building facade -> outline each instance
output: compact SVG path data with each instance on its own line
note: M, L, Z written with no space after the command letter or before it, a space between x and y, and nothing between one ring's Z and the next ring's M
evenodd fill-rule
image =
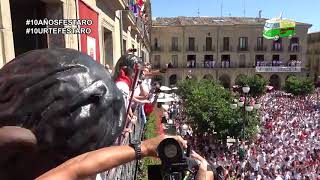
M310 75L315 78L314 79L315 82L319 82L320 80L320 41L320 32L316 32L308 34L308 49L307 53L308 61L308 66L310 69Z
M307 33L311 25L302 23L297 23L297 33L295 37L277 40L279 41L268 40L262 37L263 30L266 19L258 18L216 17L178 17L176 18L158 18L153 21L152 32L152 63L155 68L164 67L167 63L170 67L165 75L156 78L166 85L173 85L178 81L184 79L189 75L198 80L205 78L213 79L222 81L225 87L231 87L239 75L249 75L256 74L270 80L270 84L278 89L283 85L286 78L290 75L301 75L305 76L309 73L305 67L307 47Z
M151 20L151 5L149 0L139 0L139 7L138 10L131 7L138 7L129 0L33 0L23 1L19 0L1 0L0 5L0 68L15 57L21 54L34 49L51 48L70 48L78 50L91 56L97 61L104 65L108 64L110 67L114 66L121 55L128 49L133 48L137 49L136 55L137 55L148 61L151 48L150 44ZM29 27L52 27L91 28L90 34L31 34L27 35L25 30ZM26 19L35 20L42 20L46 18L49 20L70 19L88 19L92 21L92 25L76 25L56 26L52 25L40 26L27 26Z

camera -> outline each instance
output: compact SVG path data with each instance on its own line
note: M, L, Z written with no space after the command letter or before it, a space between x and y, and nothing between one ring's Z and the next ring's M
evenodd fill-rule
M182 180L185 175L186 171L188 171L188 165L187 160L190 154L190 148L189 146L185 152L185 149L173 138L167 138L160 143L157 150L158 151L158 155L161 161L161 165L159 169L161 171L158 175L158 177L161 173L161 179L171 179ZM148 179L154 179L152 178L148 177L150 178Z

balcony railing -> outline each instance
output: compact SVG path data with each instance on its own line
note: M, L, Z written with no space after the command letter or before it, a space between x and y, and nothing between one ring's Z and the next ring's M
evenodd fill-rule
M121 165L103 173L99 174L103 176L107 179L132 179L132 177L134 177L138 167L136 165L136 160L131 162L124 165ZM127 122L127 128L132 130L131 131L133 132L128 133L124 133L120 136L118 138L115 142L114 145L129 145L131 139L132 140L136 140L141 141L144 130L144 123L133 123L129 122L128 124ZM142 112L142 106L140 105L139 104L134 113L138 119L137 122L142 122L146 119L141 118L143 117Z
M229 65L226 60L226 62L208 61L202 61L200 62L196 62L195 64L191 64L191 61L190 63L186 62L186 64L180 64L176 66L172 66L171 68L173 69L178 68L196 68L209 69L226 68L241 68L231 63L230 61ZM254 66L246 66L242 68L254 68Z
M229 48L223 46L220 48L220 52L232 52L233 50L232 46L227 47Z
M291 52L300 52L301 50L301 46L297 45L292 45L288 47L288 51Z
M278 52L282 52L283 51L283 47L282 46L280 47L272 46L272 47L271 51Z
M254 51L259 52L263 52L267 51L267 47L265 46L256 46L254 49Z
M248 49L248 45L247 47L242 47L238 46L237 51L239 52L244 51L248 51L249 47Z
M276 60L271 62L267 61L263 61L259 60L261 61L256 61L256 66L291 66L289 67L294 66L301 66L301 61L293 60L289 60L285 63L281 61Z
M215 51L215 47L212 46L212 47L203 46L203 51L206 52L204 51L209 52Z
M171 47L170 50L172 52L180 52L180 49L177 47Z
M153 46L152 49L154 51L159 52L163 51L163 48L161 47L157 47Z
M198 46L194 46L192 49L192 47L188 47L187 46L186 51L190 51L197 52L198 50Z

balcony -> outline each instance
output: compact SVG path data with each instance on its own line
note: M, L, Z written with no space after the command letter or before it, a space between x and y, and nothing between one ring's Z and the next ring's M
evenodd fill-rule
M159 47L152 47L152 51L157 52L162 52L163 50L163 48Z
M195 47L187 47L186 50L188 52L197 52L198 50L198 46L193 46Z
M238 46L237 51L240 52L244 52L249 51L248 48L249 50L248 46L244 47L242 47Z
M232 46L227 47L223 47L223 45L220 49L220 52L232 52L233 50Z
M302 46L296 45L291 45L288 47L288 51L291 52L300 52L302 48L300 47Z
M256 46L254 49L254 51L259 52L266 52L267 51L267 47L265 46Z
M180 49L177 47L171 47L170 50L172 52L180 52Z
M250 66L240 67L235 65L231 63L229 64L225 62L209 61L210 62L201 61L203 62L198 62L193 65L192 65L188 63L176 65L177 66L172 65L169 69L181 69L187 68L194 69L240 69L247 68L251 69L255 68L254 66ZM154 65L153 68L155 69L159 69L160 67L160 65L156 67Z
M282 46L278 47L276 46L272 46L271 51L274 52L283 52L283 47Z
M206 52L214 52L215 51L215 47L211 47L203 46L203 51Z

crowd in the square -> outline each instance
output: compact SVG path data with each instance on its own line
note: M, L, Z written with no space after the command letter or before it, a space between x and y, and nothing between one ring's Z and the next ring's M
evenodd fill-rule
M258 133L253 141L249 142L240 141L240 143L235 143L229 146L217 142L212 135L205 133L197 136L192 134L192 128L184 122L183 110L178 110L178 114L175 121L178 132L192 142L192 148L198 152L207 159L210 164L216 168L217 174L217 179L240 179L257 180L261 179L292 180L308 179L313 180L320 180L320 111L318 102L320 98L316 95L320 93L320 88L315 94L304 97L298 97L279 91L270 92L258 99L262 103L261 114L261 123Z

